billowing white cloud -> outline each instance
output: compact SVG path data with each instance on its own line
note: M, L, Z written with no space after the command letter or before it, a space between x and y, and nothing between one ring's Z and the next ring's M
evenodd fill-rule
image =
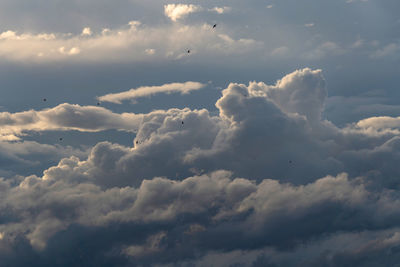
M170 94L171 93L176 93L187 94L194 90L198 90L204 87L206 85L198 82L186 82L184 83L174 83L166 84L159 86L151 86L141 87L127 91L119 93L108 94L103 96L98 97L99 100L105 102L110 102L118 104L125 100L131 100L137 98L149 96L162 93Z
M202 7L198 5L188 4L190 5L184 4L167 4L169 5L164 5L164 14L173 21L176 21L185 17L191 13L197 12L202 10Z

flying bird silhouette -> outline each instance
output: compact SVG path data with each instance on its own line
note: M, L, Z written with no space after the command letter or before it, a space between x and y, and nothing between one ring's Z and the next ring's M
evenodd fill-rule
M217 24L214 24L213 27L213 29L217 27Z
M48 99L44 98L43 101L46 102L47 100Z

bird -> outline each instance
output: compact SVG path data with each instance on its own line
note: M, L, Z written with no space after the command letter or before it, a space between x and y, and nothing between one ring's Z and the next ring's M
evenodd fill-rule
M59 140L62 141L64 139L60 137Z
M182 121L182 126L184 123L184 121Z
M217 27L217 24L214 24L213 27L213 29Z
M47 100L48 99L44 98L43 101L46 102Z
M140 142L137 140L136 143L137 144Z
M188 55L191 51L189 50L187 50Z

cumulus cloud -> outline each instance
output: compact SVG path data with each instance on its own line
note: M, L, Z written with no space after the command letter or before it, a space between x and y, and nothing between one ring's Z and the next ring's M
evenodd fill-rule
M84 36L88 36L92 35L92 31L90 27L85 27L82 31L81 35Z
M198 5L188 4L190 5L184 4L167 4L169 5L164 5L164 14L173 21L176 21L185 17L191 13L197 12L202 10L202 7Z
M194 90L198 90L204 87L206 85L201 83L195 82L186 82L184 83L174 83L166 84L159 86L155 86L141 87L127 91L119 93L108 94L103 96L98 97L99 101L110 102L120 104L125 100L131 100L137 98L149 96L156 94L162 93L166 93L168 94L178 92L182 94L187 94Z
M380 129L398 127L397 122L390 120L376 121L372 118L344 128L337 127L322 117L327 94L326 83L321 70L301 69L288 74L271 86L260 81L247 84L230 83L216 103L218 114L212 115L208 110L174 109L153 111L147 114L115 114L102 108L62 105L55 108L34 113L3 114L3 123L8 126L26 124L41 130L39 121L51 122L54 128L74 128L93 131L110 127L127 130L137 127L137 134L131 147L105 142L97 143L86 158L67 157L41 174L0 180L0 231L3 237L0 241L0 256L6 264L13 266L23 265L22 259L38 259L38 265L68 265L93 263L93 259L108 265L145 265L186 263L203 265L211 259L218 257L220 263L233 264L243 256L256 266L300 262L305 265L322 265L350 261L362 266L361 256L369 254L376 263L387 250L398 258L400 212L398 170L400 136L394 131L375 135L359 128L376 127ZM21 246L26 256L21 258L15 256ZM92 123L83 127L83 121ZM353 240L354 232L360 233Z

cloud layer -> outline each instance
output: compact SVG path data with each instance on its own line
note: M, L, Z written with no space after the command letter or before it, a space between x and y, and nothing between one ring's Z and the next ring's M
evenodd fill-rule
M396 164L400 158L396 118L370 118L340 129L322 117L327 94L326 83L321 70L301 69L287 75L271 86L261 82L251 82L247 85L230 83L216 103L219 113L213 116L208 110L174 109L153 111L147 114L116 114L104 108L64 104L48 110L2 114L3 132L22 133L26 131L65 130L99 131L111 128L128 131L138 131L131 148L104 141L93 147L86 158L73 156L66 157L40 175L18 176L0 180L0 257L7 266L23 266L28 261L43 265L81 265L116 266L168 264L209 265L219 261L219 266L242 264L249 266L265 266L269 264L325 266L351 262L353 266L363 266L365 254L373 262L379 263L390 252L393 259L398 259L400 213L399 208L399 171Z
M41 0L30 4L23 0L1 0L0 6L0 266L375 266L396 266L400 260L399 200L400 196L400 147L399 64L400 38L398 30L400 2L396 0L375 1L357 0L323 1L316 0L258 1L224 0L181 1L105 0L64 1Z
M216 55L221 52L223 55L235 53L244 53L256 48L260 48L261 42L248 38L232 38L228 33L212 31L212 26L207 24L185 25L173 25L151 26L143 25L138 21L131 21L126 25L113 29L104 28L100 31L94 33L89 27L85 27L80 34L76 35L69 33L19 33L10 30L0 33L0 57L13 61L22 62L45 62L62 61L85 62L107 62L111 61L122 62L146 62L172 60L180 59L188 55L187 50L191 49L193 54L200 51L206 56Z

